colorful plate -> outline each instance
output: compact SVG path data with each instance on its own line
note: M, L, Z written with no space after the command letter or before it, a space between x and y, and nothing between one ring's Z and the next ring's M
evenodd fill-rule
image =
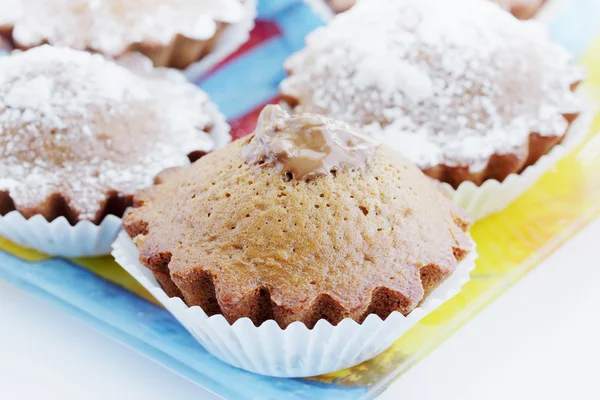
M587 142L564 159L528 192L506 210L478 222L472 230L480 256L471 280L459 295L439 308L411 330L381 356L351 369L311 379L280 379L255 375L226 365L208 354L170 314L156 304L152 298L109 257L77 260L52 259L0 239L0 278L49 301L88 322L100 330L198 384L226 398L247 399L371 399L387 388L393 380L423 357L562 244L588 222L600 214L600 135L590 135ZM199 85L210 93L232 122L237 137L253 129L257 111L266 103L277 101L277 85L284 75L281 63L288 55L302 47L305 34L323 23L310 7L297 0L276 0L259 2L259 20L250 40L241 50L199 80ZM548 20L552 38L564 45L589 68L590 77L585 85L586 93L600 103L600 36L593 38L599 32L600 2L589 0L565 2L565 10ZM592 126L592 132L600 131L600 114Z

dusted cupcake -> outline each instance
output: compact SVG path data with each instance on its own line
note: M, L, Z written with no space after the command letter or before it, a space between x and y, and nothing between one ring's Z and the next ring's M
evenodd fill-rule
M10 0L0 2L0 31L9 35L17 48L26 49L46 43L96 52L114 58L132 51L138 51L151 58L155 65L183 68L211 53L227 29L242 22L248 12L244 5L244 0L118 0Z
M546 3L546 0L480 0L483 1L492 1L499 4L503 8L511 13L520 19L527 19L533 17L538 10ZM356 2L356 0L327 0L327 1L335 12L342 12L351 8ZM366 2L371 0L362 0Z
M319 113L358 125L366 134L379 139L411 160L428 175L457 188L467 180L479 186L489 180L503 182L510 174L519 174L564 140L569 125L583 109L572 89L584 78L584 70L573 65L568 53L549 41L542 26L538 22L518 20L489 2L477 0L373 0L362 2L347 12L339 15L329 25L309 35L304 49L287 60L286 67L290 76L281 83L281 96L295 112Z
M533 17L548 0L491 0L497 3L503 8L509 11L516 17L520 19L528 19Z
M255 133L203 158L188 168L167 171L159 177L160 185L138 192L135 198L135 208L124 217L125 230L140 248L140 261L152 271L169 295L182 297L188 306L200 306L208 315L221 314L231 323L243 317L250 318L257 325L273 318L282 328L298 320L311 328L322 318L335 325L346 317L361 323L370 313L385 319L394 310L407 315L434 289L450 275L472 247L467 232L469 222L420 171L406 160L342 123L309 114L290 116L277 106L267 106L262 113Z
M39 215L49 222L63 216L72 226L83 220L99 225L107 215L121 216L126 208L131 205L134 191L152 185L155 174L166 168L185 165L229 140L228 128L223 118L204 92L188 82L175 70L154 69L149 60L139 54L122 59L121 65L107 61L99 55L62 48L42 47L0 58L0 216L14 211L26 219ZM9 224L2 216L0 225Z
M416 2L408 0L373 0L359 4L349 12L339 16L328 26L310 35L305 49L291 57L285 64L290 76L281 85L281 94L295 111L324 114L360 125L368 135L378 138L413 161L427 174L455 187L466 180L480 184L488 179L502 180L511 173L519 172L562 141L569 124L582 108L570 88L583 78L581 69L572 65L569 55L561 48L549 42L542 27L534 22L520 22L487 2L476 0L425 0Z

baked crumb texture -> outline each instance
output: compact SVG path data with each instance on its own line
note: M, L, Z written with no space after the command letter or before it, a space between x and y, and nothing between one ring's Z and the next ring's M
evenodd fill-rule
M451 204L434 183L408 161L385 147L378 147L365 168L346 167L312 179L297 179L275 165L247 163L243 152L254 135L236 141L224 148L207 155L189 167L169 170L159 176L156 186L137 192L134 207L124 218L124 228L140 250L140 262L151 270L169 296L181 297L188 306L200 306L208 315L221 314L231 323L246 316L257 325L272 318L283 328L295 321L301 321L310 328L321 318L335 325L345 318L351 318L360 323L371 313L385 319L393 310L407 315L435 288L450 275L472 247L467 231L472 221Z

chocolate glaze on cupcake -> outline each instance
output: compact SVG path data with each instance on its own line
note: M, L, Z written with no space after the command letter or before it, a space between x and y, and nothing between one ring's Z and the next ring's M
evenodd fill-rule
M378 138L416 163L426 174L457 187L463 180L479 184L489 179L504 180L508 174L520 172L562 141L569 125L581 110L581 105L572 90L584 76L584 70L573 65L568 53L548 40L545 30L538 22L519 21L493 4L478 0L372 0L361 2L347 12L339 15L331 23L308 36L306 48L286 60L286 67L290 76L280 84L282 97L295 112L319 113L357 124L366 134Z
M139 54L122 59L122 65L107 61L99 55L62 48L42 47L0 58L0 216L16 209L27 218L40 213L49 221L63 215L73 224L80 220L89 220L98 223L108 214L121 216L127 206L131 205L134 191L152 185L155 174L165 168L185 165L216 146L214 138L228 136L223 119L205 93L186 81L181 74L173 70L153 69L151 62Z
M435 288L450 275L473 246L467 234L469 219L451 205L435 185L407 160L364 136L348 125L319 116L305 114L290 116L277 106L267 106L262 113L255 133L206 156L189 167L166 171L157 178L158 185L136 193L134 208L124 218L124 228L140 250L140 261L152 271L169 296L180 296L188 306L199 306L209 315L222 314L230 323L247 316L257 325L272 318L282 327L299 320L311 328L320 318L336 324L346 317L361 322L371 313L385 318L395 310L407 315Z
M141 52L151 59L156 66L184 68L208 54L227 27L240 21L244 12L242 0L21 0L0 1L0 31L9 37L17 48L26 49L46 43L100 53L109 57L118 57L128 52L136 51Z

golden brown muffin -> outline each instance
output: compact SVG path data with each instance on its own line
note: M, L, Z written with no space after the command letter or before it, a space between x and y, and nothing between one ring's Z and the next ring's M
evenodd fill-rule
M72 0L10 0L0 2L0 32L10 37L16 48L27 49L47 43L52 45L63 46L100 53L108 57L115 58L132 51L138 51L150 58L156 66L167 66L177 68L184 68L210 53L216 43L227 27L240 21L244 15L243 0L100 0L94 1Z
M358 125L366 133L406 156L430 176L456 187L466 180L479 185L489 179L503 181L509 174L520 172L563 140L569 126L581 110L580 101L572 90L585 75L585 71L573 64L569 54L559 46L550 42L543 26L533 21L520 21L489 2L477 0L374 0L361 2L347 12L338 15L329 25L309 34L305 48L288 59L285 65L289 75L280 85L281 96L294 111L322 114Z
M63 215L73 224L80 220L89 220L98 223L108 214L121 216L127 206L131 205L134 191L152 185L155 175L164 168L187 165L201 155L228 140L227 126L222 116L205 93L190 83L177 71L153 68L149 59L135 54L120 60L121 65L108 61L99 55L63 48L43 46L0 58L0 216L16 209L27 218L40 213L49 221Z
M140 262L151 269L169 296L180 296L188 306L200 306L209 315L221 313L230 323L247 316L257 325L272 318L282 327L299 320L311 328L320 318L336 324L346 317L360 322L371 312L385 318L395 310L407 315L435 288L450 275L473 246L467 233L470 221L448 201L435 185L407 160L359 133L348 125L315 115L290 116L278 106L267 106L262 113L255 133L207 155L189 167L167 171L158 178L157 185L136 193L134 208L124 218L124 228L140 249Z
M533 17L546 2L546 0L488 0L499 4L503 8L511 13L520 19L528 19ZM338 13L346 11L356 4L356 0L327 0L333 10ZM448 2L453 0L444 0ZM366 2L370 0L362 0Z

